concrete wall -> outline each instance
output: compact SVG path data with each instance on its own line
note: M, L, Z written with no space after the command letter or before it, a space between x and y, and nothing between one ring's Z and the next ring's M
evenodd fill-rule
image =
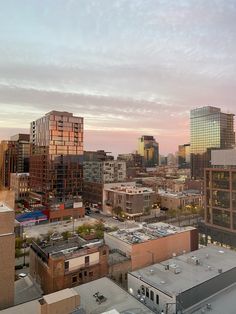
M236 273L236 267L215 277L199 285L198 285L191 289L187 290L179 295L177 298L177 303L181 304L182 308L186 309L199 302L207 298L221 290L229 286L234 283L235 283ZM227 308L226 310L225 314L227 312Z
M132 248L131 244L125 242L116 237L111 234L107 233L104 233L104 239L105 243L109 246L110 249L116 249L122 251L124 253L129 257L131 254Z
M71 313L74 309L80 305L80 297L79 295L75 293L75 295L73 296L62 299L56 301L57 297L55 295L55 302L53 302L49 304L45 302L44 303L44 299L40 300L38 304L38 314L66 314Z
M153 287L151 283L151 279L150 278L150 282L145 282L142 278L138 278L129 273L128 276L128 292L132 294L133 296L137 298L138 294L139 291L142 296L142 286L144 290L145 301L144 303L151 309L155 312L160 313L161 310L165 310L166 308L166 303L175 303L175 296L170 295L166 294L159 290ZM175 313L175 305L172 305L169 309L169 313ZM151 291L153 292L154 296L153 300L151 300ZM146 289L148 289L149 293L149 297L147 297L146 293ZM156 302L158 297L159 301L159 304Z

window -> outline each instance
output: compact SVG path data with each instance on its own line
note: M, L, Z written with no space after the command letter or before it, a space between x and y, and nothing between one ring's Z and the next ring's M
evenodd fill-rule
M93 277L93 272L89 272L89 277Z
M87 271L84 271L84 276L87 276Z
M89 256L85 256L85 264L89 264Z
M68 270L69 268L69 261L65 261L64 267L65 265L65 270Z
M149 288L146 288L146 297L149 298Z
M73 276L72 279L72 284L75 283L77 283L77 276Z
M154 293L151 289L150 294L150 298L153 302L154 300Z
M159 295L156 295L156 304L159 304Z
M143 285L141 287L141 291L144 296L145 293L145 289Z
M79 276L79 278L82 279L82 273L80 271Z

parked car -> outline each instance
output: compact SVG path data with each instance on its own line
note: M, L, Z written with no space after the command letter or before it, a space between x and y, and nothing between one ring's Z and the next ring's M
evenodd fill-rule
M18 277L20 278L24 278L28 275L24 273L20 273L19 275L18 273Z

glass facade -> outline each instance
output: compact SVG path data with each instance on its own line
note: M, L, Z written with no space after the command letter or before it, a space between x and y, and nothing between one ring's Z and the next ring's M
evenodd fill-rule
M205 220L206 224L220 228L227 229L236 232L236 188L235 184L236 174L236 168L223 169L221 168L208 168L205 172Z
M32 152L30 166L30 185L33 191L42 193L45 197L45 202L54 201L65 201L69 199L75 199L81 195L82 191L82 180L83 174L82 170L83 148L83 118L79 117L74 117L72 113L53 111L47 114L43 117L31 123L31 134Z
M142 157L143 155L144 165L146 167L153 167L157 165L159 165L159 144L158 144L153 136L149 136L145 135L138 139L138 152Z
M232 148L235 143L235 140L233 114L222 113L220 109L218 108L207 106L208 107L199 108L192 110L190 114L190 125L191 159L191 176L194 178L204 178L204 168L210 167L210 155L211 149L216 148Z
M182 145L179 145L178 152L178 166L181 170L182 169L190 168L190 144L186 144Z

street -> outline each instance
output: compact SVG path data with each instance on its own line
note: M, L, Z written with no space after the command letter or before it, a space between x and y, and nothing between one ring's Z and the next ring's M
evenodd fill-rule
M66 221L36 225L32 226L24 227L24 231L27 238L39 238L45 236L49 232L56 232L61 233L66 231L70 231L73 232L73 228L75 231L77 227L86 223L92 224L102 220L105 226L105 227L109 227L111 228L115 227L124 228L133 228L138 226L138 224L133 221L129 221L121 222L111 217L106 216L99 213L93 213L89 216L86 216L77 220L75 218L74 223L74 228L73 226L73 222L71 221Z

